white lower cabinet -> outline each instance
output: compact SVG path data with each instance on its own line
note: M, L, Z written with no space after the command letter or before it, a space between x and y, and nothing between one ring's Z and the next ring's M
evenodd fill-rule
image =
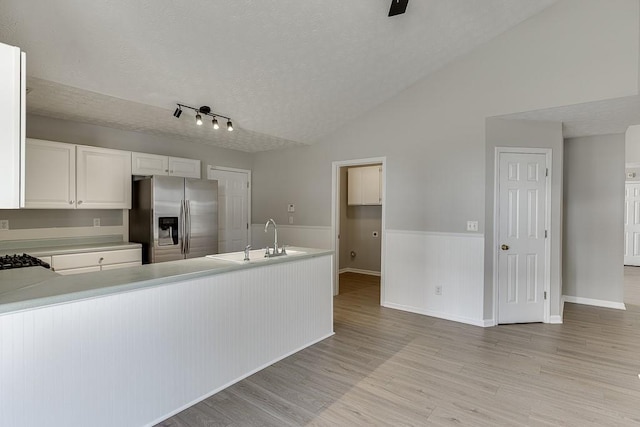
M89 252L73 254L55 255L51 256L51 266L54 271L62 275L102 271L137 266L141 265L141 249L125 249L119 250Z

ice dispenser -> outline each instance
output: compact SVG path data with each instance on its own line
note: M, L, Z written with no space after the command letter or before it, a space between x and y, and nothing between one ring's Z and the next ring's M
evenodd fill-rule
M159 217L158 226L158 245L161 246L178 245L178 217Z

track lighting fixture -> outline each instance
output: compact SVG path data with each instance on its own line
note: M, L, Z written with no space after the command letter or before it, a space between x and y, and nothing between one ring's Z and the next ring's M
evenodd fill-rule
M198 108L193 107L183 104L178 103L176 109L173 114L175 118L179 118L182 113L182 108L190 109L196 111L195 121L196 119L196 125L201 126L203 123L202 119L202 115L210 116L213 117L212 121L212 125L215 130L219 129L219 125L217 117L227 119L227 130L231 132L233 129L233 125L231 120L229 117L216 113L212 112L210 106L202 106Z

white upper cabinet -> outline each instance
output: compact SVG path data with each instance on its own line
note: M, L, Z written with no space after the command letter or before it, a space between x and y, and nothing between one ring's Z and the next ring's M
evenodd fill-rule
M171 157L145 153L138 153L134 152L132 155L132 175L163 175L176 176L190 178L201 178L201 164L200 160Z
M348 187L347 191L348 205L382 205L381 188L382 181L381 177L382 172L380 164L372 166L368 166L348 168Z
M131 209L131 152L85 146L76 146L76 163L77 183L76 188L77 208L82 209Z
M132 152L132 175L168 175L169 171L169 158L166 156L144 153Z
M62 209L75 209L76 179L76 145L33 139L26 139L25 208Z
M0 153L0 182L0 209L17 209L24 204L21 191L24 175L22 174L24 158L25 138L25 118L26 112L25 107L26 87L25 54L20 52L19 48L0 43Z
M201 179L201 164L200 160L188 159L183 158L169 157L169 175L182 177L189 178L194 178Z

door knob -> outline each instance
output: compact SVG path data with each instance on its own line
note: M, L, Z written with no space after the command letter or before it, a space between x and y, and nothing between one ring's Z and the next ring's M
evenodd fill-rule
M509 250L509 246L505 244L502 244L501 247L501 249L507 251L505 250Z

